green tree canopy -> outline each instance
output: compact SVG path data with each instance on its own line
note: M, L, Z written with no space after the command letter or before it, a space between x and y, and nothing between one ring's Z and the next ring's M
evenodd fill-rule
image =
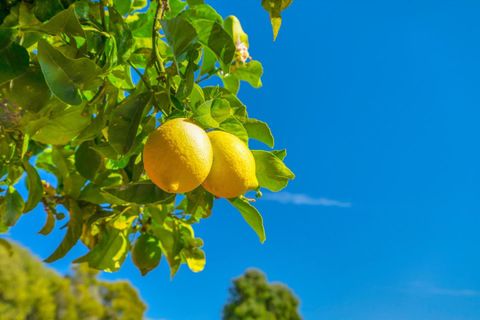
M259 270L252 269L247 271L244 275L234 280L232 288L230 290L230 298L223 311L223 320L300 320L301 318L298 310L299 304L299 300L289 288L282 284L278 283L268 283L265 275Z
M28 251L15 244L10 244L5 246L0 246L0 319L5 320L82 320L86 319L107 320L135 320L142 319L146 306L130 283L124 281L108 282L97 279L98 271L90 270L86 264L77 264L70 275L63 276L48 268Z

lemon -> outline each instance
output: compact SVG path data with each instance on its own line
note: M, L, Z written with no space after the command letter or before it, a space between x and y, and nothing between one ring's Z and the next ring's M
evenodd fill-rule
M143 153L144 167L148 176L158 187L167 192L172 193L181 193L188 192L198 187L206 178L209 173L212 163L213 156L211 144L205 131L195 124L184 118L179 118L166 122L150 135L145 145Z
M221 131L213 131L208 133L212 145L213 153L213 163L209 174L203 185L206 190L218 197L229 198L233 198L243 194L249 190L254 189L259 185L255 173L255 161L252 153L244 142L232 134Z

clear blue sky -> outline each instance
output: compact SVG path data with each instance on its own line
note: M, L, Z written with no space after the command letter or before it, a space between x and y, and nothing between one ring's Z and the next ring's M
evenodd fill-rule
M476 1L378 0L296 1L284 14L284 24L276 43L272 43L269 22L258 1L210 1L224 16L234 13L240 18L251 39L251 56L262 61L265 69L264 86L260 91L242 86L241 97L248 104L250 115L271 123L278 148L288 148L287 163L298 176L283 196L290 203L281 203L271 197L256 204L264 215L268 241L262 245L236 212L221 200L216 203L213 215L195 228L204 241L208 264L204 272L195 275L183 267L174 280L170 281L166 263L142 279L129 260L119 273L103 275L107 279L129 278L149 305L148 316L154 319L182 320L187 319L203 320L218 319L232 279L252 266L264 270L270 279L288 284L302 300L301 311L306 319L390 320L415 319L455 320L480 319L480 125L480 3ZM44 216L40 208L22 218L10 234L41 257L47 257L59 242L63 231L56 230L54 238L32 234L41 227ZM52 266L63 272L80 249Z

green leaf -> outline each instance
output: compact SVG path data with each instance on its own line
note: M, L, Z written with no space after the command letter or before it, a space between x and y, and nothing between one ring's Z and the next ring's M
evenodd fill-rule
M53 262L65 256L70 250L78 241L81 237L83 225L83 213L76 202L74 200L70 200L69 203L70 221L68 222L67 231L64 238L59 246L45 261L49 263Z
M276 39L280 28L282 23L281 12L285 9L291 4L293 0L262 0L262 5L267 12L269 13L273 31L273 36L274 40Z
M189 8L189 9L182 13L182 16L186 18L193 23L197 20L201 19L219 23L223 23L222 16L215 11L216 10L209 5L197 3L195 6Z
M121 154L125 154L129 152L133 145L138 129L143 114L150 101L151 97L151 93L143 93L138 95L132 95L128 97L117 106L112 113L110 125L108 129L108 134L110 143L117 152Z
M228 201L240 212L244 219L249 225L256 233L259 238L261 243L264 243L266 239L265 230L263 224L263 219L258 210L250 204L247 200L239 198L235 198Z
M78 106L68 106L66 109L54 114L32 135L32 139L45 144L64 145L68 143L90 124L90 117L82 115L82 108Z
M162 253L160 243L158 239L154 236L147 233L143 233L135 242L133 247L131 253L132 260L143 276L152 270L157 267L161 260Z
M231 109L229 104L227 100L223 99L212 99L205 102L201 104L194 110L194 114L193 119L204 127L207 128L216 128L220 127L220 123L228 119L231 115Z
M190 8L182 13L181 17L185 17L192 25L195 29L200 43L209 48L224 65L228 65L232 62L236 50L234 42L231 36L223 27L223 18L210 6L205 4L201 4Z
M99 240L92 250L84 256L77 259L73 262L78 263L87 262L90 267L108 272L113 272L118 270L123 263L129 251L130 245L125 231L118 230L110 227L107 227L99 233Z
M44 21L49 19L55 15L58 12L64 9L62 4L61 4L60 0L42 0L40 1L35 1L35 5L33 9L33 11L35 15L40 21Z
M204 270L206 263L206 259L205 252L202 250L198 248L187 248L182 251L183 256L184 256L188 266L191 271L197 273L195 272L200 272Z
M127 24L121 14L116 11L113 7L109 7L109 22L110 30L114 37L116 41L118 61L125 62L129 57L133 51L134 41L132 32Z
M102 115L98 115L93 119L91 120L90 124L86 127L76 136L75 141L76 143L80 143L85 141L92 140L101 134L101 132L106 125L106 117Z
M71 6L67 9L63 10L58 13L48 21L41 25L32 27L33 30L38 31L44 32L53 35L58 35L64 33L70 36L77 36L85 38L86 36L84 31L79 21L75 12L74 6Z
M272 191L276 192L281 190L287 185L289 180L295 179L295 176L291 170L283 163L283 161L274 154L270 152L259 150L252 151L255 159L256 169L256 175L260 186Z
M170 201L176 195L167 193L157 187L157 186L150 182L139 182L125 185L106 188L102 190L113 196L125 202L139 204L147 204Z
M171 278L173 277L180 267L181 261L179 254L181 250L181 244L180 242L178 228L172 218L167 218L162 226L152 226L152 231L155 236L159 239L161 248L167 259L170 269Z
M39 234L46 235L50 234L53 229L55 226L55 217L51 210L46 210L47 214L47 218L45 223L41 230L40 229Z
M24 206L24 201L20 195L14 187L10 186L8 188L3 202L0 206L0 216L2 219L4 225L9 226L13 226L16 222L23 212Z
M169 9L165 14L165 18L168 19L170 19L176 17L179 13L185 9L186 5L186 3L182 0L167 0Z
M5 49L9 47L11 44L13 40L14 34L14 29L12 28L0 27L0 51Z
M200 75L209 74L213 73L215 70L217 59L215 53L214 53L207 47L205 47L204 50L202 62L201 67Z
M222 81L224 85L225 89L226 89L233 94L237 95L240 87L240 80L233 74L232 73L228 73L222 77Z
M274 150L270 152L273 154L281 160L284 160L287 155L287 153L286 149L281 149L283 150Z
M197 34L195 28L187 20L182 17L178 17L168 20L162 22L162 27L168 42L172 45L174 54L178 60L182 54L186 53L189 49L197 40Z
M27 71L29 63L29 56L27 50L18 44L13 42L6 48L0 51L0 84L7 81L14 79L22 74Z
M191 7L196 5L203 4L204 2L204 0L187 0L188 5Z
M178 208L191 216L193 221L197 221L201 218L206 218L210 216L213 206L213 195L208 192L202 187L199 187L194 190L190 192L186 193L185 197L179 205Z
M154 21L155 10L148 10L144 13L140 13L136 14L136 19L133 19L133 21L128 22L129 26L132 31L134 37L138 39L144 38L148 38L149 41L151 41L152 30Z
M242 123L239 120L232 116L227 119L220 124L220 129L221 129L236 136L246 143L248 143L248 135L246 130Z
M90 147L94 144L90 141L88 141L81 144L75 153L75 166L78 172L85 178L93 181L95 177L102 164L102 157L93 149Z
M87 58L71 59L67 57L62 53L53 47L46 41L42 39L38 44L38 57L40 65L46 81L53 94L66 103L73 105L81 104L82 100L79 90L91 86L93 80L99 75L99 69L95 63Z
M244 126L247 131L249 138L255 139L264 143L272 149L274 145L274 139L268 124L257 119L249 118L245 124L244 122Z
M141 9L147 6L148 2L147 0L133 0L132 9L136 10Z
M55 166L55 173L57 177L59 187L57 187L58 191L63 191L64 194L69 196L75 199L80 195L80 191L85 183L85 179L77 171L74 166L72 154L72 151L61 148L56 147L52 149L52 154L51 156L52 162Z
M258 88L262 86L261 76L263 75L263 68L260 62L256 61L251 61L246 63L235 66L231 74L239 80L248 82L253 88Z
M31 68L12 81L9 94L11 101L25 109L34 112L40 111L48 102L51 97L51 92L45 81L42 73L39 68Z
M27 161L24 161L23 166L27 174L27 178L26 180L28 192L28 198L24 208L24 212L29 212L35 208L42 198L43 194L43 188L41 180L39 175L35 168Z
M116 9L121 15L125 15L129 13L133 4L133 1L131 0L113 0L113 4Z
M242 122L246 122L247 118L246 106L239 100L237 96L228 90L224 88L218 87L204 87L203 90L205 95L205 99L208 100L214 98L222 98L228 101L233 111L234 116Z

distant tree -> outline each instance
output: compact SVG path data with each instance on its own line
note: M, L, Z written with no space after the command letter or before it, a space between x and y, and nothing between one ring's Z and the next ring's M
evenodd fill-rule
M12 243L11 251L5 246L0 246L0 320L107 320L135 320L142 319L146 307L133 287L127 282L110 282L102 281L97 278L98 272L90 269L84 264L75 265L71 275L63 276L46 267L36 258L26 250Z
M278 283L268 283L266 277L261 271L252 269L247 271L244 275L234 280L232 288L230 290L230 298L223 311L223 320L253 320L257 319L268 320L297 320L301 319L298 309L299 305L299 300L289 288L282 284Z

